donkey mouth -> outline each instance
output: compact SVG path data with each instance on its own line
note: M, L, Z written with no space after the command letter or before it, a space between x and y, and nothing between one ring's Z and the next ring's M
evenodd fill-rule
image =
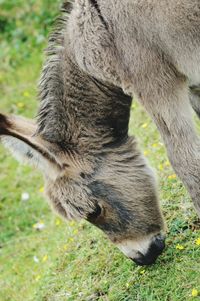
M131 258L136 264L142 266L147 265L151 265L155 263L158 257L163 251L165 247L165 241L163 236L157 236L153 241L150 246L146 254L145 255L140 252L137 252L137 257L135 258Z
M143 255L138 258L129 258L132 260L138 265L141 266L147 266L151 265L155 263L157 259L157 257L151 258L147 258Z

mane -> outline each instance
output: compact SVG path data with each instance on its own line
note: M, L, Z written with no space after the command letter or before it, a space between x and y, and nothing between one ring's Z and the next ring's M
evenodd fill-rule
M48 47L45 49L46 59L42 72L38 86L39 94L38 92L38 97L40 101L40 106L37 118L38 129L38 133L44 133L45 129L46 120L50 114L53 107L53 103L52 98L58 87L60 92L60 97L64 97L64 92L63 81L58 70L60 62L60 54L64 49L64 37L68 20L69 15L73 8L73 1L68 0L63 2L60 11L60 16L56 20L52 31L49 36L48 43Z
M50 56L55 54L56 52L57 47L59 46L63 47L64 38L65 28L67 24L68 18L73 8L73 5L74 1L70 0L68 0L63 2L60 10L60 14L57 18L55 22L54 27L51 33L50 34L48 42L48 46L46 50L47 55L49 55Z
M54 30L50 36L48 48L46 49L47 57L42 73L39 85L39 90L40 106L37 118L38 132L45 139L51 142L59 144L62 148L68 151L87 151L92 146L93 149L97 148L101 149L103 145L110 145L119 141L128 135L128 126L130 114L131 97L124 94L121 88L116 87L111 84L100 81L81 70L77 63L72 58L74 54L69 54L69 50L66 45L69 44L67 31L68 17L73 7L73 1L67 1L62 5L61 15L58 19Z

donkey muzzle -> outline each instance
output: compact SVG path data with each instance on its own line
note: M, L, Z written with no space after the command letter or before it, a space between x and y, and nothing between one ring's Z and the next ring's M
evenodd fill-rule
M162 253L165 247L165 237L162 235L157 235L152 241L145 255L140 252L139 251L136 258L131 258L137 265L141 265L141 266L154 264L159 255Z

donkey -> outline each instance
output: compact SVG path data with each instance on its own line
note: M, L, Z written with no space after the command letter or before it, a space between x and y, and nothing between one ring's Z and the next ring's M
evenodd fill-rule
M101 229L124 254L140 265L148 265L154 263L165 247L164 237L165 225L159 204L154 174L143 156L138 149L135 138L128 135L128 127L132 97L135 96L148 112L156 124L165 144L170 161L175 171L188 189L198 214L200 215L200 142L193 125L191 114L191 105L200 117L200 0L165 1L141 0L75 0L63 4L63 13L57 28L50 37L47 52L47 60L43 68L39 89L40 106L36 122L15 116L0 115L0 134L2 143L11 150L16 157L38 167L44 174L46 183L45 188L50 204L60 215L67 219L85 219Z

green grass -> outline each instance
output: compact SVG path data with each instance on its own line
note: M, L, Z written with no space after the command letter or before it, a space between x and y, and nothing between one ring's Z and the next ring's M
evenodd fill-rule
M141 107L135 102L133 106L130 127L130 133L137 136L140 145L151 164L157 171L160 190L160 197L168 228L167 249L154 266L146 268L138 267L122 255L104 236L99 230L85 222L61 222L50 210L40 190L43 185L42 177L34 170L20 165L0 146L0 301L70 301L74 300L83 301L173 301L200 300L190 295L195 287L200 292L200 247L195 242L200 236L199 225L189 197L185 189L179 180L169 176L174 174L167 161L166 153L155 126ZM34 0L26 2L20 0L0 1L1 8L0 15L0 57L1 61L0 80L0 110L4 112L19 114L33 118L37 112L36 89L43 58L42 50L45 46L46 37L58 9L58 1L44 1ZM42 231L36 231L33 225L40 221L46 225ZM30 199L26 202L21 200L21 195L24 191L30 193ZM177 250L177 245L183 246L183 250Z

